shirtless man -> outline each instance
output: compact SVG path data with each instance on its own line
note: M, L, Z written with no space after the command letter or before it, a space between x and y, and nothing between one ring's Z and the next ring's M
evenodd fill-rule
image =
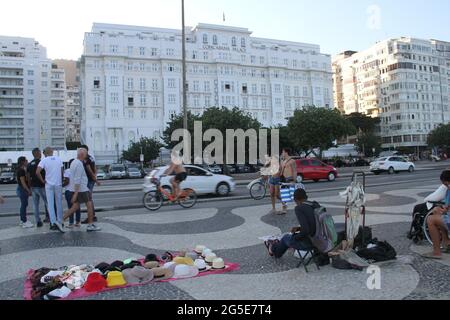
M282 153L282 158L283 160L281 164L281 183L296 183L297 181L297 172L296 163L294 159L292 159L292 150L289 148L283 148ZM281 214L286 214L287 212L287 207L286 203L282 203L283 207L282 208Z
M178 200L181 193L180 190L180 184L187 179L187 173L183 165L182 159L177 152L172 152L171 158L173 158L169 167L163 174L164 175L175 173L175 177L174 177L170 180L172 187L172 193L174 196L176 201Z

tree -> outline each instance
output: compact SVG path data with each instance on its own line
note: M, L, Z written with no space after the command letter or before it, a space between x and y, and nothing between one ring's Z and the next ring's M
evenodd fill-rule
M363 114L359 113L353 113L345 116L353 125L357 130L359 132L363 132L367 133L370 132L374 132L376 127L380 122L380 118L373 118Z
M437 128L431 131L428 138L428 142L429 146L433 147L444 148L450 147L450 124L445 124L447 125L441 125Z
M176 141L174 142L171 140L172 134L175 130L179 129L183 129L184 123L184 119L183 114L179 114L173 116L163 133L163 137L162 138L167 148L171 149L176 146L179 142ZM201 121L201 117L193 114L188 110L188 130L193 136L194 130L194 121Z
M129 149L123 152L122 157L123 159L131 162L136 163L140 162L141 149L144 155L145 161L148 162L154 160L159 156L160 150L163 146L160 142L152 138L141 138L139 142L131 142Z
M380 137L376 136L373 132L366 132L368 133L363 133L359 135L356 145L358 150L358 152L365 154L365 156L372 157L381 152L381 142ZM375 149L375 153L374 151L373 149Z
M287 127L289 132L288 135L290 141L297 151L303 151L307 152L315 148L320 148L321 152L328 149L333 146L333 142L340 137L347 135L354 134L356 130L352 123L343 116L336 109L332 110L325 108L307 107L301 110L297 110L289 121Z

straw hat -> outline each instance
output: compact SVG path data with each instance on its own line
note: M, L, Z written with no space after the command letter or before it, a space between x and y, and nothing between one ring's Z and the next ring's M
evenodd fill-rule
M107 287L112 287L123 286L127 284L127 283L124 278L122 272L116 271L112 271L108 273L107 278Z

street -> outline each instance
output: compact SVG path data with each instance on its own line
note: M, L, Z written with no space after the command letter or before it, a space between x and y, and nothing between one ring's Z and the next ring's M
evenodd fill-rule
M373 236L393 245L399 255L397 260L381 264L381 289L369 290L366 286L368 275L364 272L340 270L327 266L317 270L311 265L309 273L295 267L299 261L289 252L280 261L269 257L260 237L286 232L298 223L291 207L287 216L269 215L269 200L236 199L237 196L249 196L245 185L240 186L228 201L205 197L193 209L184 210L176 206L163 207L159 212L152 213L141 207L142 192L128 191L95 194L96 208L129 205L128 209L105 210L99 213L99 225L104 230L95 234L88 234L83 229L70 231L65 234L50 232L47 226L40 230L18 228L18 217L8 216L0 217L0 266L4 271L0 276L0 299L22 299L26 270L49 266L58 267L63 265L84 263L95 264L100 262L144 256L150 253L161 254L168 250L175 251L201 244L209 247L226 260L240 265L239 270L224 274L116 290L99 294L87 299L146 299L150 300L179 299L267 300L274 299L362 299L366 300L387 299L450 299L450 256L440 261L424 260L419 254L431 250L429 244L414 245L405 237L410 225L412 207L439 186L439 177L444 165L411 174L367 176L367 224L373 227ZM344 223L344 200L337 195L350 184L350 177L344 177L335 182L305 183L311 199L320 202L332 213L337 223ZM8 203L5 207L10 213L17 209ZM129 182L121 182L121 187L125 190ZM342 287L346 287L346 296L342 295Z

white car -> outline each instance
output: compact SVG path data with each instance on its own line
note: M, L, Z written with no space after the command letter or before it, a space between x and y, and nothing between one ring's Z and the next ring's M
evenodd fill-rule
M184 166L188 175L186 180L181 185L181 189L193 189L198 194L216 194L223 197L227 196L236 189L236 184L233 178L223 175L214 174L200 167L189 165ZM145 177L144 188L145 193L156 190L156 186L150 181L154 178L159 178L168 168L168 166L157 168ZM170 179L175 175L168 175L160 178L161 186L166 189L171 189Z
M109 174L104 171L105 170L99 169L97 171L97 179L100 180L108 180L110 178Z
M387 172L390 174L399 173L397 172L406 171L412 173L415 171L415 165L411 162L409 162L404 158L400 156L393 156L387 157L380 158L374 161L370 164L370 169L376 176L383 172Z

